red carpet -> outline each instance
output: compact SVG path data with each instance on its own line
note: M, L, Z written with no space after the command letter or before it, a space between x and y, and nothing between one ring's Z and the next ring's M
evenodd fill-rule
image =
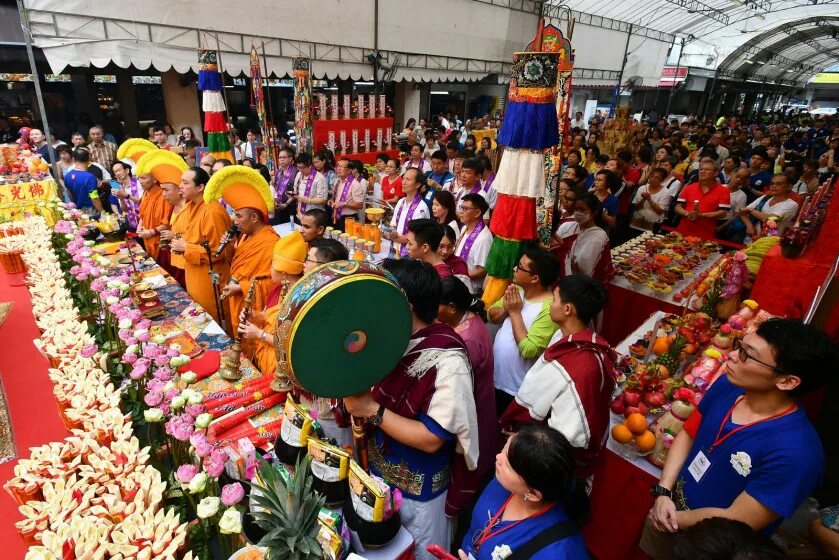
M40 335L34 321L28 289L24 286L12 286L8 275L0 271L0 301L15 301L14 305L4 324L0 328L0 374L3 380L13 428L18 457L29 455L29 448L53 441L58 441L69 435L60 419L56 402L52 394L52 384L48 377L48 363L35 348L32 341ZM0 546L2 558L15 559L24 557L26 549L14 526L14 522L20 519L16 503L6 492L0 492ZM0 464L0 486L13 476L13 470L16 460Z

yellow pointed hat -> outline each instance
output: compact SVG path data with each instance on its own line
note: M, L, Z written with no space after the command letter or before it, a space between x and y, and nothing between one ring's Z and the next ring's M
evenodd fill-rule
M140 138L132 138L123 142L118 148L116 156L118 160L129 159L136 163L145 154L151 151L158 149L158 147L148 140Z
M171 183L176 185L180 184L182 173L188 169L188 166L181 156L167 150L159 149L145 153L137 162L135 168L135 175L140 176L146 174L150 174L160 183Z
M204 191L204 198L205 202L217 201L220 197L235 210L250 208L260 211L267 222L269 211L273 210L275 203L268 183L259 172L252 168L240 165L233 165L224 167L212 175Z
M303 270L304 265L308 250L308 246L299 231L295 230L278 240L274 245L273 254L272 267L275 271L295 275L300 274Z

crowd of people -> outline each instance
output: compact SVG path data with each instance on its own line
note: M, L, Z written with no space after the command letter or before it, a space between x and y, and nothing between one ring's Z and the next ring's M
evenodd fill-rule
M555 184L552 246L528 246L512 269L512 282L500 299L487 307L480 301L492 239L489 222L497 195L493 183L503 152L488 135L478 141L474 131L501 127L501 116L460 123L455 117L439 116L432 122L410 120L399 136L401 157L377 156L374 172L350 156L337 158L331 152L297 153L286 137L271 170L260 162L261 142L253 130L230 159L194 158L198 140L187 126L177 138L161 126L149 133L158 149L171 153L140 168L135 161L119 161L101 126L57 149L64 185L75 204L92 212L121 212L151 254L218 321L225 315L263 375L274 375L278 364L273 345L279 306L293 284L321 264L348 258L347 247L326 235L329 225L343 231L347 218L362 219L366 196L393 211L384 233L395 249L382 265L398 282L411 305L413 326L409 349L388 377L365 394L332 401L294 389L296 397L316 410L326 433L340 444L351 442L349 415L367 419L371 469L403 493L402 521L417 541L417 558L430 558L426 544L458 552L461 558L588 558L580 529L587 513L586 497L609 430L609 401L616 383L616 353L597 331L611 273L610 247L643 230L669 226L685 234L742 244L758 235L770 215L789 228L803 200L836 171L839 124L820 120L763 124L730 118L709 125L699 120L637 122L627 145L613 154L601 153L601 131L610 124L599 112L586 123L579 112L571 122L568 153ZM794 320L772 319L744 338L684 431L676 438L658 485L641 546L655 558L689 558L698 549L721 558L738 548L760 558L780 557L767 537L818 485L825 470L821 442L796 397L830 382L838 350L824 333ZM275 210L247 205L254 197L205 202L204 191L236 174L240 183L269 184ZM241 312L249 283L269 278L261 283L252 313ZM732 467L729 456L742 452L752 457L746 475ZM291 221L300 228L280 238L271 226ZM215 299L209 269L219 276L223 299ZM836 527L825 539L836 547Z

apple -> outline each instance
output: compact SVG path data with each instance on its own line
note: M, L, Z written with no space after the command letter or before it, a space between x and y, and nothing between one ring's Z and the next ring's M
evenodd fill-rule
M619 394L616 398L611 401L610 405L610 409L616 414L623 414L626 408L623 396Z
M643 403L639 403L637 408L639 413L645 416L647 416L648 412L649 412L647 407Z
M631 414L636 413L640 413L640 408L636 406L630 406L626 407L624 412L624 416L628 418Z

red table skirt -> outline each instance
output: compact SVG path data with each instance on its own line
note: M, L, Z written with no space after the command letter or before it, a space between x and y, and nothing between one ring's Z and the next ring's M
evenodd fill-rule
M610 344L615 345L619 344L653 313L660 310L669 313L681 314L681 307L677 305L656 299L609 283L607 287L608 300L603 313L603 324L599 332Z
M638 547L646 516L654 501L649 489L658 482L656 478L625 460L607 448L598 464L594 474L592 491L590 495L592 517L582 530L588 549L597 560L617 560L648 559L647 555Z

